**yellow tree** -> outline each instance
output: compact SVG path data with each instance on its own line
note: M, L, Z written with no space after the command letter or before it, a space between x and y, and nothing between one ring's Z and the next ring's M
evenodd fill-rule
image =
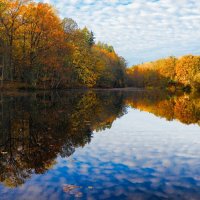
M185 85L191 85L193 81L194 77L195 76L198 71L199 73L200 67L200 57L198 56L186 55L188 56L184 56L178 60L176 67L176 77L177 81Z
M26 4L30 1L27 0L0 0L0 21L2 29L2 32L5 39L5 41L8 47L8 64L10 76L10 78L12 81L15 74L15 67L13 61L13 53L14 43L17 39L17 33L20 27L24 25L26 23L25 18L25 14L26 10L24 9Z
M23 30L26 37L26 43L27 67L24 71L24 75L27 80L33 79L37 79L42 76L47 77L51 70L57 67L60 67L60 59L63 60L59 54L58 50L61 49L64 42L64 38L62 29L61 22L54 9L50 5L42 3L30 3L27 8L27 13L29 13L27 16L27 21L28 21L27 25Z

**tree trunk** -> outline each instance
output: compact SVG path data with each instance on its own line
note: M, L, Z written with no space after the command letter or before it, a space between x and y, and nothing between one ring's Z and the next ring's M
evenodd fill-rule
M10 80L13 81L13 48L12 50L13 46L13 39L11 35L9 45L9 64L10 76Z

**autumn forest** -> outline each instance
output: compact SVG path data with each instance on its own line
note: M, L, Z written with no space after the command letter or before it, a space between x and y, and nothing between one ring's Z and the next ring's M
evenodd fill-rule
M134 66L131 68L127 69L128 85L133 85L137 87L162 88L167 88L173 90L177 88L186 89L190 90L191 88L195 90L199 90L200 86L200 56L187 55L179 58L174 57L170 57L165 59L161 59L153 62L144 63L139 65Z
M124 87L159 88L166 88L174 91L178 88L191 90L190 89L200 90L200 56L187 55L179 58L173 57L162 59L152 62L145 63L128 68L126 60L117 54L112 46L101 42L95 42L95 34L87 28L80 28L74 20L70 18L61 19L55 8L46 3L38 3L27 0L0 0L0 69L1 87L36 88L36 89L67 88L120 88Z
M4 60L5 66L3 70L3 80L18 81L27 83L34 87L51 88L66 87L123 87L125 79L125 60L117 55L111 46L101 43L95 44L95 38L92 32L86 28L80 29L77 24L73 19L66 18L61 20L56 11L52 6L44 3L36 3L25 0L1 0L0 6L1 52L4 56Z
M189 0L185 1L159 0L109 0L0 0L0 200L18 200L25 199L30 200L103 199L119 200L134 199L167 199L200 200L200 80L200 47L198 42L200 38L200 27L198 27L200 16L200 1Z

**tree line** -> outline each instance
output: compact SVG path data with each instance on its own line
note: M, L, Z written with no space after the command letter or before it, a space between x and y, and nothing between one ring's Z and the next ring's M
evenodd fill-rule
M145 63L128 68L125 59L117 54L112 46L99 42L96 43L94 33L86 28L79 28L76 22L70 18L61 19L58 15L56 10L50 5L46 3L37 3L30 0L0 0L0 76L1 84L4 88L15 87L18 83L18 87L27 87L43 89L58 88L76 88L85 87L89 88L96 87L102 88L127 87L125 86L136 87L154 88L156 87L173 89L180 88L191 88L200 89L200 56L187 55L180 58L172 57L157 60L157 61Z
M158 60L153 62L149 62L134 66L128 69L127 68L128 83L129 87L133 85L137 87L151 87L155 88L155 87L175 89L178 88L192 89L199 90L200 88L200 56L187 55L182 57L178 58L172 56L167 58Z
M27 0L0 0L0 63L1 67L0 74L2 81L17 82L22 82L37 88L51 88L98 87L122 87L125 85L126 67L126 61L116 53L113 47L100 42L95 43L95 38L93 32L88 30L86 27L82 29L78 27L77 23L72 19L68 18L61 19L58 15L56 10L50 5L46 3L38 3Z

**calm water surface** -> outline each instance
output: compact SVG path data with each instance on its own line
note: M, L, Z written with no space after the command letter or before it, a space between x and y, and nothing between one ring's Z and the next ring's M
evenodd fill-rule
M200 199L200 97L194 95L182 94L173 95L157 91L77 91L26 93L2 93L0 103L0 199L22 200L71 199L146 199Z

